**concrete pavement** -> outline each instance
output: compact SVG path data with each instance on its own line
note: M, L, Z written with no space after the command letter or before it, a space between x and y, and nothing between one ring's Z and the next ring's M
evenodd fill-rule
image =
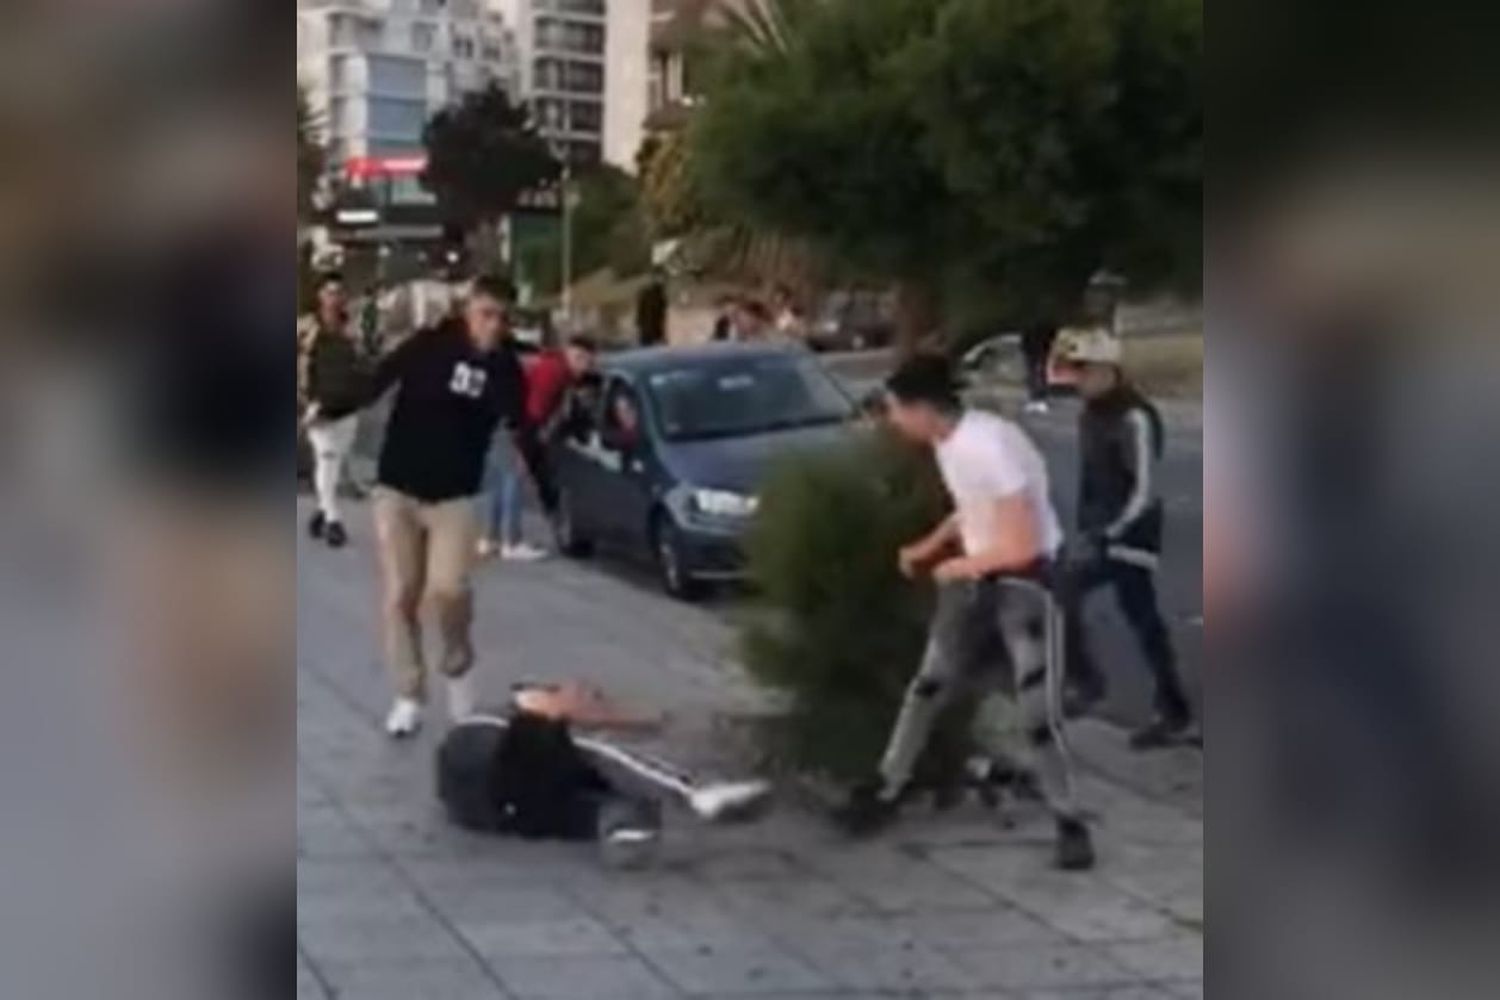
M1100 868L1087 876L1064 876L1046 869L1049 826L1029 812L996 816L967 808L939 817L916 813L884 839L855 845L831 832L823 820L788 802L766 822L746 829L703 830L674 815L661 864L636 874L604 869L588 846L525 843L467 835L446 826L435 804L431 772L436 725L417 742L395 746L378 729L389 696L376 649L374 560L366 507L354 505L351 549L334 553L300 538L298 567L298 998L323 1000L466 1000L543 997L601 1000L695 997L952 997L1164 1000L1202 996L1202 886L1201 757L1187 750L1146 758L1129 756L1112 728L1092 723L1075 733L1086 771L1084 798L1099 815ZM673 604L623 574L561 562L486 568L478 589L482 687L493 700L518 678L585 677L628 700L668 709L672 718L652 745L698 768L736 773L735 751L715 726L717 717L765 708L732 664L733 634L721 611Z

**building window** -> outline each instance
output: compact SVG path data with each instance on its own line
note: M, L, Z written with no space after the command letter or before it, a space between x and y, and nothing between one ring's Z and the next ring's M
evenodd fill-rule
M598 142L578 141L571 141L565 144L564 151L569 163L574 167L584 167L596 165L602 161L602 147Z
M604 71L602 66L593 63L577 62L567 62L562 65L563 87L567 90L580 93L602 94L604 90Z
M556 0L556 7L563 12L568 13L590 14L601 16L605 14L605 0Z
M383 95L426 100L427 68L425 62L417 58L386 56L372 56L367 59L369 91Z
M602 126L602 108L600 104L589 102L570 102L569 109L569 130L576 132L599 132Z
M537 124L542 128L553 131L560 130L564 127L565 119L565 102L555 99L542 98L535 102L535 116Z
M536 24L536 39L538 47L558 51L597 55L604 52L605 37L603 27L595 24L581 24L562 21L552 18L538 18Z
M428 53L432 50L436 36L436 30L433 25L419 22L411 25L411 46L414 51L420 53Z

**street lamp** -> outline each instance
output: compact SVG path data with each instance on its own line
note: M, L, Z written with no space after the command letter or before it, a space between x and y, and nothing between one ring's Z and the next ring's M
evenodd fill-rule
M571 329L573 316L572 303L572 272L573 268L571 168L569 157L565 148L562 152L561 188L562 256L561 266L562 282L561 302L564 320L564 324Z

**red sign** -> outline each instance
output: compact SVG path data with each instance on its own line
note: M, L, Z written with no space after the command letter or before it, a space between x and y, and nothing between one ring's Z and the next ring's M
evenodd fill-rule
M346 162L346 174L352 179L366 179L390 177L418 176L426 169L427 159L424 154L412 154L414 155L375 157L351 157Z

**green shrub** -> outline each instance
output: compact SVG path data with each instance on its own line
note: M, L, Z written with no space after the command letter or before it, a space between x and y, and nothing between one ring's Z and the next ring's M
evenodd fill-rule
M925 639L931 593L904 580L897 569L897 550L931 529L947 512L947 499L930 455L897 442L886 433L874 433L833 450L790 456L774 470L762 492L761 507L748 541L751 572L762 605L748 617L741 634L742 660L755 681L779 694L786 710L765 732L768 753L780 764L842 781L869 775L878 760L905 689L919 663ZM952 737L934 742L937 754L951 758Z

